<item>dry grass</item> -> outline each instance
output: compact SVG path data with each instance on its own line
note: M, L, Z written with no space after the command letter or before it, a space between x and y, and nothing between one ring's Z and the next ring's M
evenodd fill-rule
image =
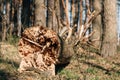
M71 64L65 65L60 65L56 66L56 76L50 77L52 76L47 76L43 74L39 74L33 71L28 71L20 74L17 70L19 66L20 60L17 49L17 46L14 46L7 43L0 43L1 48L0 51L0 80L119 80L120 78L120 54L118 54L112 57L106 58L104 58L97 54L88 52L85 51L80 48L76 51L76 53L73 57L70 63Z

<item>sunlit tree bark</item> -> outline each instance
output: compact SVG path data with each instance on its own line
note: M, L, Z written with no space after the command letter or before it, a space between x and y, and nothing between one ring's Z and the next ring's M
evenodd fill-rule
M95 31L94 35L93 33L92 39L98 39L98 41L97 41L93 44L97 47L96 48L100 49L101 45L101 41L102 29L102 23L101 14L99 14L93 22L92 24L93 28L93 31ZM95 15L96 15L100 12L102 11L102 4L101 0L94 0L93 3L93 8L96 13Z
M101 54L106 57L109 56L111 56L117 53L116 50L117 52L117 21L115 20L117 20L116 16L117 18L116 14L117 14L116 8L117 10L116 5L116 0L110 0L112 1L106 0L104 0L104 4L103 2L104 8L103 20L104 24L103 22L104 27L103 25L104 32L102 46Z
M35 25L39 25L46 26L46 22L45 9L44 0L35 0Z
M54 5L54 0L48 0L47 3L47 27L50 27L48 28L53 29L53 24L55 23L53 23L55 15L54 17L54 9L55 3Z
M21 36L21 29L22 25L21 21L21 17L22 11L21 13L22 9L22 0L19 0L18 5L17 15L18 27L18 34L16 35Z

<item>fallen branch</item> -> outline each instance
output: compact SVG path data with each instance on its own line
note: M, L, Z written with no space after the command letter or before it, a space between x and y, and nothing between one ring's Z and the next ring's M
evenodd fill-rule
M23 39L39 47L43 47L43 46L29 39L22 37L22 39Z

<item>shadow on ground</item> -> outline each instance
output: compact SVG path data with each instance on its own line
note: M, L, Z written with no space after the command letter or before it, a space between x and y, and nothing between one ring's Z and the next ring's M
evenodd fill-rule
M17 65L19 64L15 62L10 60L5 60L0 57L0 80L18 80L17 75L17 69L19 65Z

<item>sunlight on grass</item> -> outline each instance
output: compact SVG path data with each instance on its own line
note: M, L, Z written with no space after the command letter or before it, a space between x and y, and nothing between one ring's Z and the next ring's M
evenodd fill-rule
M87 68L86 72L92 74L96 74L97 72L98 71L94 68L88 67L90 68Z
M90 80L100 80L98 76L95 76L95 77Z
M68 70L63 70L58 74L60 75L64 75L67 79L68 80L78 80L79 78L80 77L76 74L75 73L75 72Z

